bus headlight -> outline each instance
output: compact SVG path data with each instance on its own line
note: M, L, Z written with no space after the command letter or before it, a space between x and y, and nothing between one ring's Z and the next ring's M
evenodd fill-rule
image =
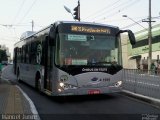
M58 92L62 92L62 88L61 90L59 87Z
M122 85L122 81L117 81L119 82L115 83L115 87L120 87Z
M62 89L66 90L67 89L76 89L77 87L77 86L66 83L60 82L59 85Z
M63 88L64 87L64 83L60 82L59 85L59 86Z

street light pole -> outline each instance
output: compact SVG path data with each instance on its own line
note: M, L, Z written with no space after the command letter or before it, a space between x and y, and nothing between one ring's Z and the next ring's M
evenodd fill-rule
M149 16L148 21L144 21L144 20L141 22L148 22L149 23L148 34L148 44L149 48L148 55L148 70L151 70L152 54L152 27L151 23L156 21L152 21L151 18L151 0L149 0ZM127 16L128 15L123 15L123 17L126 17L138 24L142 27L145 28L143 26L132 19Z
M70 9L68 7L64 6L65 10L72 15L73 19L74 17L74 16Z
M149 0L149 23L148 36L148 43L149 47L148 60L148 70L151 70L151 66L152 56L152 33L151 29L152 31L151 21L152 23L151 18L151 0Z
M74 10L75 11L74 14L71 11L68 7L64 6L65 9L68 13L71 13L71 14L74 20L77 20L80 21L80 0L78 0L78 5L74 8ZM74 16L75 15L75 16Z
M79 19L78 19L80 22L80 0L78 0L79 11L78 9Z
M146 29L146 28L131 18L126 15L121 16L124 17L125 17L129 19L143 28Z
M152 27L151 23L156 21L152 21L151 18L151 0L149 0L149 15L148 22L147 20L142 22L147 22L149 23L148 34L148 44L149 48L148 55L148 70L151 70L152 54Z
M33 32L34 25L34 21L32 20L31 22L32 26L32 30Z

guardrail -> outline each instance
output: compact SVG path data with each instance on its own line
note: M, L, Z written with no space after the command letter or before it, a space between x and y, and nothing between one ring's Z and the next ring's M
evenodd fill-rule
M145 70L135 69L124 69L123 74L123 83L124 81L123 88L124 90L128 90L128 91L143 95L148 96L154 98L160 99L160 73L158 72Z

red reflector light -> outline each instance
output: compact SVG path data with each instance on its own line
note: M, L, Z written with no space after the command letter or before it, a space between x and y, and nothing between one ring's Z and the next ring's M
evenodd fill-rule
M88 94L100 94L100 90L90 90L89 89Z

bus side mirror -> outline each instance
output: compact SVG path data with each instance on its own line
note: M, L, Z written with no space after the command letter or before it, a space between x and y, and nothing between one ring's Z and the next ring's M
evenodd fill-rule
M119 35L121 33L128 32L128 35L131 45L135 45L136 44L136 40L134 35L132 31L130 30L119 30L116 35Z
M136 40L134 35L132 31L130 30L128 30L128 35L131 45L135 45L136 44Z

